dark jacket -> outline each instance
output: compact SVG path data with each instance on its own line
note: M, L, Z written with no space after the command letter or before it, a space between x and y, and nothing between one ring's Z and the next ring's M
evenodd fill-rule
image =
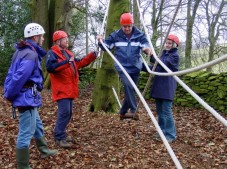
M79 76L78 69L79 69L86 66L96 59L96 55L95 52L89 54L82 59L80 60L76 60L71 64L67 63L70 57L74 57L73 53L68 50L65 50L63 54L59 47L55 45L48 51L46 65L47 70L50 74L52 93L52 98L54 101L59 100L65 98L71 98L73 99L78 97L79 90L78 87Z
M140 71L142 67L142 62L140 56L141 49L146 48L144 47L149 47L149 44L147 39L144 33L139 30L135 27L133 26L132 30L132 34L130 38L131 39L128 39L122 29L117 30L112 33L105 39L104 44L106 44L107 48L112 49L115 47L115 54L114 54L117 59L126 70L129 73L136 73ZM117 70L118 71L122 71L121 70L117 64L115 62L115 66ZM103 49L101 50L105 50L102 45L98 45Z
M16 44L15 46L16 50L12 58L11 66L10 67L4 83L4 97L8 100L12 102L14 107L24 106L39 107L42 103L41 97L39 91L41 91L43 87L43 77L41 65L41 61L42 57L46 55L46 52L32 40L26 40ZM38 87L34 87L33 83L34 84Z
M174 99L175 91L176 91L177 83L175 79L171 76L159 76L155 75L153 80L153 84L152 84L150 96L153 98L157 99L157 98L161 99L165 99L172 100ZM178 71L179 63L179 56L177 50L177 48L172 48L172 49L168 51L164 50L161 56L160 60L173 72ZM166 72L164 68L159 64L158 64L155 70L157 72ZM152 55L151 58L151 62L153 62L153 64L155 60Z

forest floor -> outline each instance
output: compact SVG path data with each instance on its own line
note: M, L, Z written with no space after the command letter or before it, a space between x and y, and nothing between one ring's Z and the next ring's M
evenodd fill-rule
M39 159L39 153L36 148L33 139L30 146L30 166L34 169L132 169L172 169L176 167L162 141L155 140L153 136L156 130L149 115L143 107L139 109L140 121L128 120L119 120L118 114L113 114L101 112L99 113L93 113L88 111L88 107L91 101L92 87L85 90L81 90L80 98L74 101L73 116L67 131L68 135L75 137L76 142L71 149L60 149L55 145L52 133L55 124L57 107L51 100L51 94L49 90L42 91L43 101L43 106L39 112L44 125L45 134L51 149L59 149L58 155L44 159ZM170 145L183 168L194 169L227 169L227 128L207 111L203 109L198 109L179 107L174 106L173 110L177 128L177 140ZM0 100L0 168L3 169L15 168L15 146L18 129L18 119L12 119L11 106L2 97L2 88L0 88L1 93ZM155 108L153 101L147 101L153 112Z

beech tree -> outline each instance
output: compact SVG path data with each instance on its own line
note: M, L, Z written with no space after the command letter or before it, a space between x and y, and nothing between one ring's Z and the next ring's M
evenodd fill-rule
M103 58L101 68L98 69L95 81L95 86L92 97L92 102L90 108L91 111L97 112L101 110L105 111L106 112L116 112L118 108L118 105L113 93L112 89L112 85L117 91L118 89L118 76L116 72L114 67L114 63L112 59L107 52L105 52ZM129 12L130 3L129 0L110 0L110 4L108 16L107 21L106 36L107 36L112 32L120 28L119 19L121 14L125 12Z
M69 34L70 37L72 23L73 15L73 8L75 8L76 3L75 3L71 0L50 0L46 1L40 0L33 0L31 4L32 18L33 22L36 22L40 24L44 27L46 33L45 33L44 37L45 39L43 47L47 50L52 46L52 37L53 33L57 30L63 30ZM45 81L44 86L48 88L50 87L50 82L48 73L45 70L45 60L43 63L43 68L45 77ZM72 46L72 43L70 43L70 46Z
M198 0L192 1L193 0L188 0L187 9L187 18L186 33L185 56L185 68L191 68L191 59L192 43L193 26L194 24L196 15L199 4L202 0Z
M205 6L206 15L208 31L209 48L208 55L208 61L212 61L213 60L215 55L219 54L221 50L220 49L217 44L218 39L220 35L225 28L226 31L227 26L226 22L224 18L226 15L225 7L227 7L227 1L225 0L217 0L217 2L211 1L212 0L208 0L204 2ZM212 68L211 68L206 69L211 72ZM210 6L211 4L212 6L212 7Z

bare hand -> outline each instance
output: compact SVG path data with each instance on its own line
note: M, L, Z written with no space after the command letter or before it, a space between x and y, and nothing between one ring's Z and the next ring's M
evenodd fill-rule
M97 39L99 43L101 40L103 40L103 36L101 35L97 35Z
M151 49L147 47L148 48L143 48L143 50L142 50L146 55L151 56L152 54L152 53Z
M70 63L74 61L74 56L72 57L70 57L69 62Z

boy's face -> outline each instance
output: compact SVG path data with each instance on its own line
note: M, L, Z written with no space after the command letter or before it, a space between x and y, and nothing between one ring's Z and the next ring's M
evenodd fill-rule
M123 32L127 35L131 34L132 30L132 24L130 25L121 25Z

